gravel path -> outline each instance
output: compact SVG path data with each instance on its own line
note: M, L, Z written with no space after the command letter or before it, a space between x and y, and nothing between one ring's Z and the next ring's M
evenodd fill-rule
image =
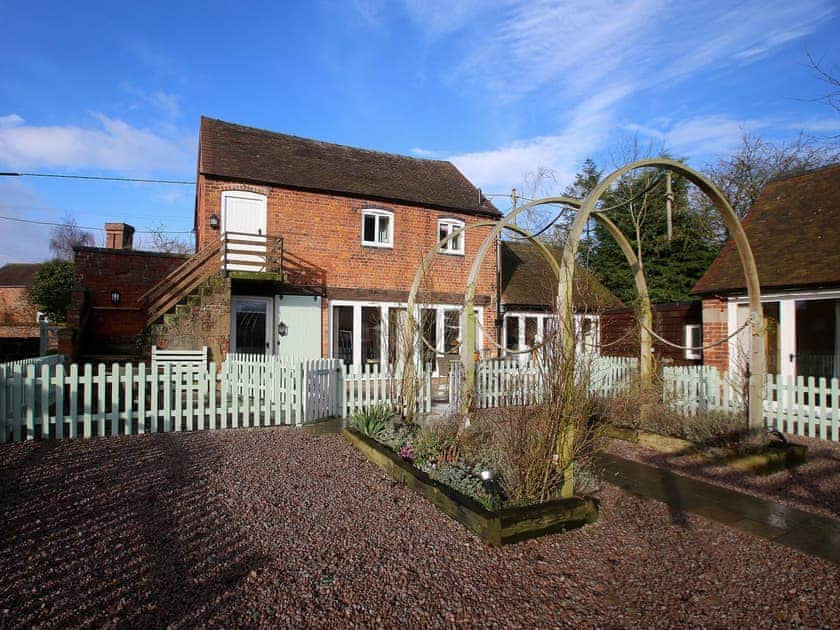
M673 523L666 505L631 497L608 485L602 493L601 521L583 529L499 549L489 548L417 495L394 483L336 435L310 436L293 429L258 429L11 445L0 447L0 626L294 626L500 626L657 627L699 625L714 627L775 626L832 627L840 617L840 568L692 515Z
M808 446L808 459L803 465L766 476L760 476L742 472L728 466L716 465L699 454L678 456L663 454L651 449L620 440L609 440L606 450L614 454L636 461L653 465L685 475L782 503L797 508L835 518L840 518L840 444L791 435L790 440Z

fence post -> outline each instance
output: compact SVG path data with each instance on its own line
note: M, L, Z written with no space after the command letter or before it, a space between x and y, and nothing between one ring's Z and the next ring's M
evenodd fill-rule
M346 385L345 372L345 366L343 360L336 359L335 369L337 373L337 394L338 407L336 415L343 418L347 417L346 410L346 393L345 389Z
M298 413L295 421L296 426L302 426L306 419L307 407L306 382L307 375L306 362L305 360L301 359L298 365L297 371L299 376L297 385L298 401Z

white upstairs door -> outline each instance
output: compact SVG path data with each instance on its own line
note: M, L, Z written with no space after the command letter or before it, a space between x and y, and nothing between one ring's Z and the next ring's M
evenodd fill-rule
M227 245L222 254L227 270L238 271L265 271L265 260L267 225L267 200L264 195L243 191L224 191L222 195L222 211L221 226L222 238Z

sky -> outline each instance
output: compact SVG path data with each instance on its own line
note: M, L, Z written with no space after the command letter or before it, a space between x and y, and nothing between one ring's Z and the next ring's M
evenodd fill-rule
M780 141L804 132L827 137L840 135L840 114L817 99L829 90L808 65L808 54L840 75L840 7L835 0L709 2L648 0L480 1L468 0L361 0L293 2L11 2L0 0L0 171L164 179L192 182L196 172L198 127L200 115L325 141L414 156L451 160L504 211L510 206L506 195L541 167L553 169L555 192L563 191L587 157L614 168L628 139L655 144L698 169L731 151L745 132ZM0 176L0 216L59 223L69 216L83 226L100 227L107 221L126 221L142 232L159 227L192 241L194 185L134 183ZM0 219L0 263L48 259L49 226ZM142 246L150 235L138 234Z

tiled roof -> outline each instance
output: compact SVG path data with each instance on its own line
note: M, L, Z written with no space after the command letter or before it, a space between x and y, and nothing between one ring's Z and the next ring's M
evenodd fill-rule
M199 170L201 174L308 190L316 190L368 198L383 199L491 216L500 216L499 212L466 178L451 162L437 160L421 159L328 143L244 126L201 117Z
M501 249L502 271L502 301L506 306L535 307L551 307L557 288L557 279L548 262L535 244L524 241L502 241ZM597 311L622 306L622 302L609 291L590 271L578 266L575 272L574 301L576 310ZM558 261L562 258L562 253L559 249L548 247Z
M31 285L34 274L41 268L41 263L10 263L0 268L0 286L5 287L27 287Z
M743 225L754 255L762 289L778 289L802 287L814 287L840 284L840 164L774 180L768 183L744 220ZM745 290L745 279L734 243L731 239L693 289L693 293L704 294L738 292Z

